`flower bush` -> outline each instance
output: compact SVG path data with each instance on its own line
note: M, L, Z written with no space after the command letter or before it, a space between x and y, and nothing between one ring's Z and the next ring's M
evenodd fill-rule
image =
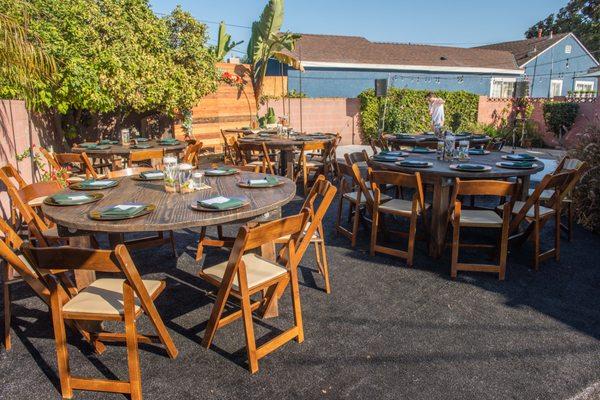
M16 160L20 162L33 155L33 160L39 177L39 181L45 182L52 181L57 181L63 187L67 187L67 179L71 173L71 167L63 168L56 170L52 170L48 164L44 162L43 155L35 150L36 145L32 143L31 147L21 153L16 155Z
M243 89L244 85L245 87L245 82L242 77L234 73L233 73L226 71L222 73L220 77L220 81L227 84L231 86L237 87L239 89Z

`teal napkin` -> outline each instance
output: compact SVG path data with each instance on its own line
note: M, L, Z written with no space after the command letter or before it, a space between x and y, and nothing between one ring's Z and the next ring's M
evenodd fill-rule
M382 150L376 155L388 156L392 156L399 157L403 155L403 153L402 151L398 151Z
M177 144L180 142L176 139L170 138L166 139L162 139L158 142L161 144Z
M105 150L110 148L112 146L108 145L90 145L92 146L87 146L84 148L91 150Z
M152 147L152 145L148 144L135 144L137 145L133 145L132 148L139 149L147 149Z
M233 168L226 166L221 166L215 169L210 169L206 171L207 173L212 174L221 174L223 175L233 173L237 171L235 168Z
M397 161L398 157L399 156L385 155L374 155L373 158L373 160L378 161L388 162L392 162Z
M243 204L243 201L237 198L229 198L222 196L218 196L209 199L199 200L198 203L201 207L220 210L223 210L240 206Z
M536 158L528 154L510 154L505 157L508 159L514 161L530 161Z
M143 137L138 137L133 139L137 140L135 141L142 142L146 142L150 139Z
M415 146L412 150L413 153L428 153L430 152L428 148L424 147Z
M394 135L398 138L404 138L406 139L415 137L413 135L400 133Z
M108 187L113 185L115 181L109 180L85 180L80 183L81 188L99 188Z
M503 163L503 165L510 166L512 166L520 168L529 168L533 167L533 162L529 161L513 161L511 162L507 162Z
M122 205L118 205L112 206L106 209L100 213L101 217L109 218L110 217L130 217L140 213L145 210L145 205L138 204L134 205L130 204L124 204Z
M69 193L71 194L56 194L50 197L56 203L62 205L72 205L79 204L80 202L89 200L90 196L83 194Z
M104 140L100 140L99 144L102 145L118 144L118 141L111 140L107 139L102 139Z
M474 155L485 155L485 150L483 149L469 149L469 154Z
M457 168L464 170L480 171L485 170L485 166L477 164L471 164L465 163L467 164L459 164L458 163Z
M254 187L267 187L275 185L279 183L279 181L276 177L272 176L267 176L263 179L255 179L253 180L251 179L247 181L248 185Z
M156 170L151 170L153 171L149 171L141 172L140 175L143 179L157 179L162 178L164 177L164 173L162 171Z
M401 161L400 164L402 166L415 167L424 167L429 165L428 162L422 161L408 160L404 160L406 161Z
M83 143L79 143L79 147L87 148L97 146L97 144L95 143L89 142L85 142Z

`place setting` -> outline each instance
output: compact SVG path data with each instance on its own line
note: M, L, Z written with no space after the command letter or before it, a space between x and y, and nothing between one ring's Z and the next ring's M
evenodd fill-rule
M503 161L495 163L497 164L495 165L502 168L513 169L528 169L535 168L539 165L531 161Z
M263 178L242 180L237 183L238 186L244 188L270 188L279 186L284 184L284 181L279 179L275 176L267 175Z
M539 160L537 158L529 154L525 153L519 153L517 154L509 154L502 156L503 159L511 161L528 161L530 162Z
M400 151L382 151L372 156L373 161L384 162L394 162L398 161L403 160L403 157L407 155L407 153Z
M101 145L116 145L120 143L117 140L103 139L98 142Z
M394 164L402 167L415 168L428 168L433 166L433 163L425 161L417 160L401 160L403 161L398 161Z
M79 190L101 190L115 187L119 184L118 180L108 179L103 179L99 180L86 180L79 182L74 183L69 186L70 189Z
M234 175L239 173L239 170L233 167L225 166L221 166L219 167L215 167L205 170L204 172L207 177L229 176Z
M456 164L451 164L450 163L449 168L453 170L465 172L482 172L489 171L493 168L491 166L473 163L458 163Z
M153 145L149 143L144 142L142 143L135 143L130 146L131 149L149 149L153 147Z
M83 205L96 202L102 199L105 196L101 193L59 193L46 197L44 200L44 204L52 206L74 206Z
M154 204L132 203L125 203L123 204L119 204L107 206L97 210L93 210L89 211L88 215L91 219L103 221L113 221L130 219L140 217L149 214L157 208Z
M429 154L434 153L437 151L426 147L416 146L409 150L410 153L421 154Z
M164 146L172 146L179 145L180 141L174 138L163 138L165 139L160 139L158 142L159 145Z
M218 195L210 198L198 200L190 205L192 209L199 211L215 212L235 210L249 205L250 203L249 199L245 196L232 196L230 197L226 196Z
M491 152L482 148L470 148L468 151L468 155L487 155Z
M159 170L151 170L149 171L145 171L140 173L136 175L132 175L130 178L134 180L141 181L160 181L164 179L165 175L163 171Z

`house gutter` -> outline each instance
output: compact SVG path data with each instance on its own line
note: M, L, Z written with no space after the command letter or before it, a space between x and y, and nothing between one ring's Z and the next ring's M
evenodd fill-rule
M332 62L312 61L302 61L303 67L324 68L359 69L374 70L409 71L417 71L436 72L486 74L499 74L522 75L526 72L522 69L484 68L474 67L457 67L435 66L413 65L381 64L355 63Z

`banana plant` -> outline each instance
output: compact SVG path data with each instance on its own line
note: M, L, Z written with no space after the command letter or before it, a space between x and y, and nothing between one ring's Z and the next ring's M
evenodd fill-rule
M289 65L296 69L304 71L300 61L293 53L295 48L296 42L301 36L290 32L281 32L280 30L283 23L284 15L284 0L269 0L262 13L258 21L253 22L252 27L252 33L248 46L247 53L252 69L252 78L254 87L255 99L257 103L262 93L262 87L267 68L268 62L272 57L283 63Z
M226 32L226 28L225 24L222 20L219 25L217 46L212 48L212 51L218 61L223 61L226 55L234 48L244 42L243 41L235 42L231 42L231 35Z

